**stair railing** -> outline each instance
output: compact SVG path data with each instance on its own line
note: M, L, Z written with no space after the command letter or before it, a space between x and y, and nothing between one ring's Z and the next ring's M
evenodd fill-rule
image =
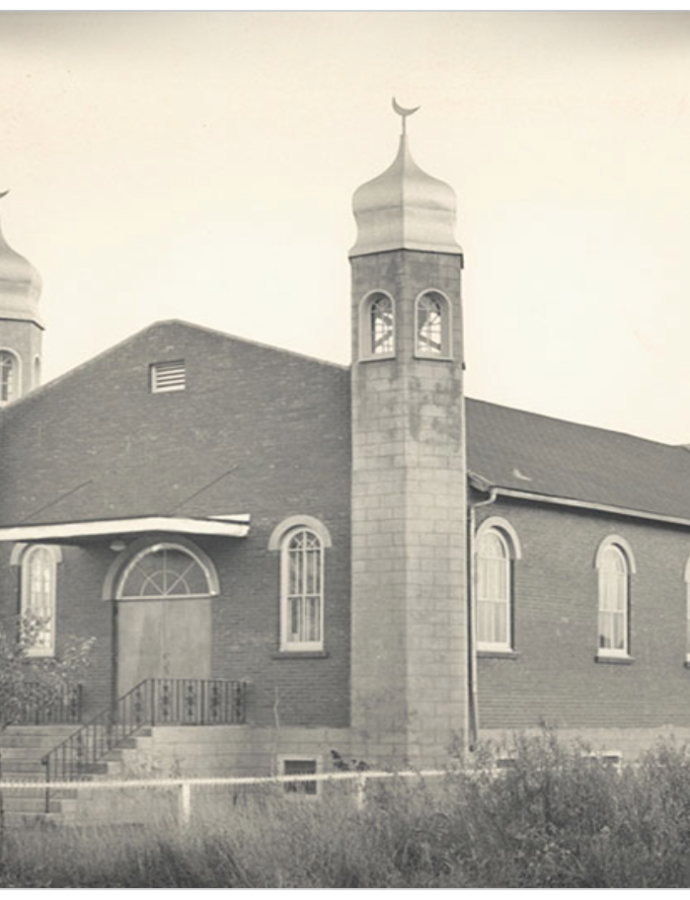
M206 725L243 724L245 720L246 683L214 679L150 679L142 681L118 699L113 706L100 712L42 758L47 782L76 780L93 774L96 766L110 751L115 749L143 728L156 725Z

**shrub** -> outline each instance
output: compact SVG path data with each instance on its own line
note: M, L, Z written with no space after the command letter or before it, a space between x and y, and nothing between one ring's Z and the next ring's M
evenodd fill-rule
M74 828L18 832L12 835L0 887L229 887L690 887L690 748L672 743L659 744L635 766L616 770L595 760L584 745L563 746L552 732L535 737L517 736L509 751L515 763L498 776L483 765L499 751L484 747L478 767L449 773L442 779L394 779L368 784L365 810L358 811L345 789L328 788L319 799L285 796L275 789L251 796L227 793L222 804L206 805L202 794L196 799L193 825L184 829L163 815L143 826ZM151 792L141 791L148 810L151 806Z

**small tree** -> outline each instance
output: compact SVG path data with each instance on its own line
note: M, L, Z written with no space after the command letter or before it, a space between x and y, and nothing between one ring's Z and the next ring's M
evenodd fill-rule
M11 725L22 724L29 691L39 686L39 702L46 708L56 703L69 687L76 685L89 663L89 653L96 638L80 639L71 636L66 638L60 655L46 658L28 656L26 651L34 645L45 624L37 617L24 616L7 627L0 626L0 741L5 730ZM0 790L0 865L3 858L4 836L4 807L2 790ZM0 742L0 783L3 777L2 748Z

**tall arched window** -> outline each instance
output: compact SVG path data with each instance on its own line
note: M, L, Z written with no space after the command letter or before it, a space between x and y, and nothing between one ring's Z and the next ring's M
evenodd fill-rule
M0 405L7 403L17 398L19 377L17 356L7 350L0 350Z
M511 634L511 557L506 539L498 529L491 528L483 532L477 540L477 644L480 649L510 649L512 645Z
M389 295L382 292L374 292L366 297L363 302L361 324L361 338L362 356L366 358L381 357L392 357L395 353L395 312L393 300Z
M30 656L52 656L55 652L56 568L60 553L53 548L39 545L27 549L21 560L21 632L26 654Z
M450 341L450 310L447 298L443 295L436 291L427 291L418 297L416 305L415 317L416 321L415 330L415 349L416 355L421 356L445 358L451 356Z
M598 571L598 656L629 656L629 612L630 602L629 593L630 575L634 568L634 562L625 542L621 538L612 537L605 540L597 552L596 564Z
M323 646L323 586L324 566L322 542L318 534L309 528L299 528L287 533L283 539L281 550L281 650L321 650Z
M206 597L218 594L217 580L210 563L187 547L174 543L159 543L142 549L131 560L123 572L116 594L117 599L128 600L143 600Z
M514 561L521 559L521 548L517 534L508 521L502 517L494 516L483 521L477 530L475 542L475 590L476 636L477 650L507 652L514 650L514 594L513 575Z

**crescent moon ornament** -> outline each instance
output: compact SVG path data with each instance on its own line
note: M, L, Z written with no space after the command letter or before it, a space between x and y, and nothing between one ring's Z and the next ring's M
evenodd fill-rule
M4 198L10 192L9 189L2 192L0 194L0 199Z
M402 122L402 134L406 134L406 118L420 109L420 106L409 108L402 107L397 101L394 96L392 99L392 106L395 113L401 116Z

